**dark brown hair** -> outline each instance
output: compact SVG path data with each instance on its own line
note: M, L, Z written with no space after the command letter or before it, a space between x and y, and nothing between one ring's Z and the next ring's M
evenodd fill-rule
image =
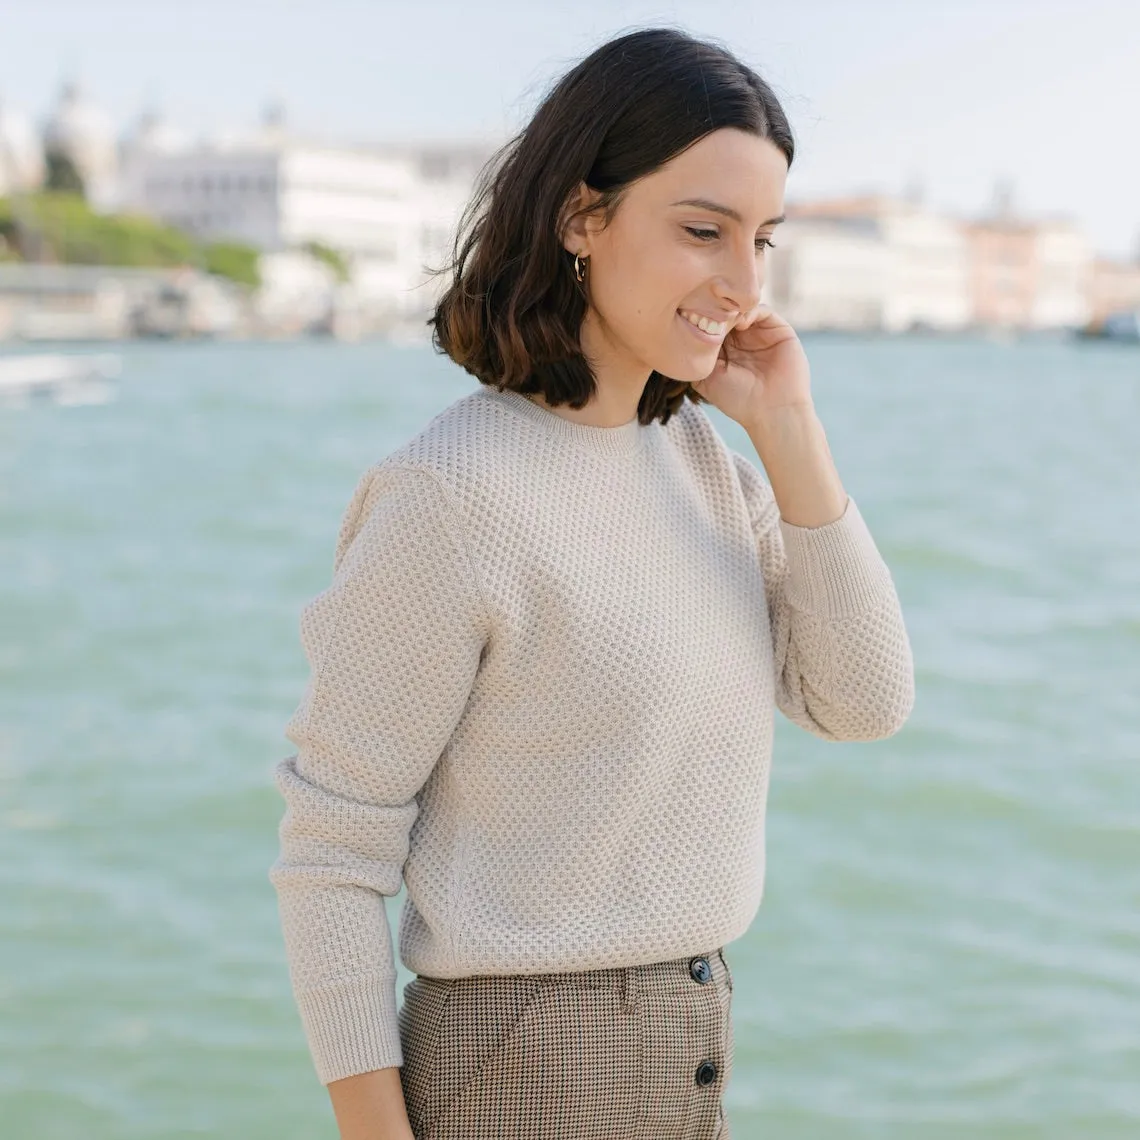
M434 272L452 275L430 319L433 346L489 386L542 395L549 404L583 408L595 391L596 381L580 347L579 329L587 308L586 293L576 279L573 258L561 243L570 197L582 181L602 195L592 209L610 223L628 185L649 174L712 131L730 126L772 141L792 164L795 146L787 118L768 84L724 47L666 26L630 32L601 45L556 83L525 128L501 147L481 170L472 197L460 219L450 264ZM704 402L689 385L653 371L637 408L640 423L667 422L684 398Z

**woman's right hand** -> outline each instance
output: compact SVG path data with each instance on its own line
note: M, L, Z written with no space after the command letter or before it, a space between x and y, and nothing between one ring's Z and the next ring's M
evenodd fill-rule
M407 1114L398 1067L389 1067L329 1082L327 1087L342 1140L415 1140Z

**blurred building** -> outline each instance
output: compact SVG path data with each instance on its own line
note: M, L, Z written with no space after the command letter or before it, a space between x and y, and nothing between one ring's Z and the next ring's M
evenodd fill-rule
M792 324L808 328L838 328L896 333L920 329L947 331L962 329L970 323L970 294L966 246L956 223L910 199L873 195L790 203L771 268L773 305L782 310Z
M192 148L193 140L187 132L169 121L158 108L152 106L143 111L133 125L125 131L120 143L120 153L123 166L133 153L144 151L159 153L175 153Z
M278 107L269 108L258 131L195 144L176 141L152 119L141 125L123 148L122 206L152 215L203 240L233 240L252 245L267 253L282 253L315 241L338 252L350 268L353 286L362 301L400 318L426 313L435 292L424 267L437 263L452 239L458 213L469 194L477 170L491 153L491 146L470 143L378 146L367 147L311 141L290 132ZM281 261L290 280L297 281L297 266Z
M807 328L861 329L900 332L912 330L949 331L986 328L1023 330L1076 329L1086 325L1093 307L1094 256L1087 240L1068 219L1029 220L1014 214L1006 192L987 217L962 221L928 209L914 196L906 198L872 195L790 203L771 266L773 304L787 312L789 321Z
M1092 283L1094 256L1090 243L1071 221L1063 219L1042 221L1036 225L1036 284L1029 325L1033 329L1078 329L1088 322L1091 311L1089 295Z
M429 271L443 268L451 259L462 213L473 193L480 173L500 144L492 141L464 139L384 146L384 153L405 163L411 168L414 199L415 253L416 265L409 307L421 313L432 307L446 283L445 276L436 277Z
M1094 329L1102 327L1109 318L1115 315L1140 312L1140 257L1132 262L1106 258L1094 258L1090 274L1089 301L1089 323Z
M49 163L53 156L62 156L70 161L83 180L85 195L92 208L100 212L112 210L117 206L119 183L119 151L115 128L109 116L85 95L77 81L68 81L62 87L55 106L44 123L43 146L46 159Z
M109 119L74 82L67 82L38 137L29 120L0 103L0 196L12 194L17 230L29 207L18 194L40 186L56 157L66 157L82 179L92 209L144 213L206 242L231 240L259 249L261 285L252 301L251 321L266 331L359 329L426 336L425 322L446 284L461 217L500 141L472 140L356 145L303 136L291 128L279 103L268 105L257 128L196 141L151 108L118 141ZM1002 185L988 214L964 221L925 206L918 186L901 195L863 194L789 203L774 249L769 251L763 296L799 328L891 332L993 329L1079 329L1140 305L1140 266L1096 257L1085 239L1067 219L1030 220L1014 212L1008 187Z
M1018 219L1000 217L984 221L964 222L963 229L969 252L971 288L975 323L983 326L1007 329L1023 329L1032 323L1037 285L1037 232L1034 224Z
M1016 216L1005 198L990 216L961 223L969 247L974 323L980 326L1021 330L1076 329L1085 326L1090 316L1094 254L1089 243L1068 219L1029 220Z
M854 217L796 217L789 210L789 219L778 228L776 247L768 252L764 298L796 327L808 330L878 331L884 328L888 278L888 250L873 219Z
M5 197L15 192L35 190L42 185L46 171L43 145L32 119L6 103L0 101L0 197Z

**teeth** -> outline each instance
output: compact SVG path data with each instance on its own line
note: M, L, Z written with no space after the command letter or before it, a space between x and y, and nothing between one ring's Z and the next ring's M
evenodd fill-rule
M704 317L700 317L682 310L680 314L692 324L700 328L701 330L713 335L722 335L727 329L727 322L716 322Z

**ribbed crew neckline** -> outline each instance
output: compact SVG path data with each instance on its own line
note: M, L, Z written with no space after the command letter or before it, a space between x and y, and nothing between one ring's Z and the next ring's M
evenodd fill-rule
M622 425L607 427L584 424L569 420L529 399L524 395L511 389L498 389L485 384L482 389L485 395L533 422L549 435L566 440L603 455L625 455L633 453L645 442L650 425L642 425L636 417Z

